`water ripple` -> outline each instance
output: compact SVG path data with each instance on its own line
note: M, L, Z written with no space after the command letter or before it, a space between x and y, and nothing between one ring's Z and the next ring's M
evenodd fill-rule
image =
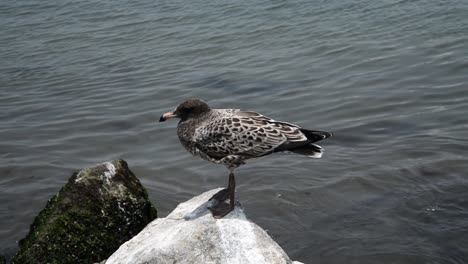
M0 3L0 41L2 62L0 66L0 174L0 239L0 251L9 257L16 251L16 242L25 235L33 218L46 202L65 182L74 169L115 158L125 158L148 189L163 216L180 202L205 190L226 185L226 169L196 159L184 152L175 135L175 123L157 124L158 117L186 98L193 96L204 98L214 107L231 107L256 110L276 119L290 121L308 128L334 131L335 137L324 142L324 159L315 160L289 155L276 155L258 160L238 170L239 195L249 217L267 229L292 258L308 263L463 263L468 257L466 236L460 235L467 231L466 162L468 96L466 92L468 61L468 37L467 3L458 0L449 4L434 2L397 0L373 1L306 1L284 2L271 1L231 2L174 1L168 2L141 1L133 2L54 1L42 2L26 0Z

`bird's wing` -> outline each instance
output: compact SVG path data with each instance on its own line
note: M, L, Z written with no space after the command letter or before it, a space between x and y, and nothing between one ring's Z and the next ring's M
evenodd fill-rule
M221 157L229 155L240 155L246 158L250 158L257 157L272 153L277 147L285 143L302 142L308 141L306 137L300 130L300 127L288 123L276 121L255 112L237 111L218 119L210 121L197 129L192 139L199 150L210 156L216 156Z

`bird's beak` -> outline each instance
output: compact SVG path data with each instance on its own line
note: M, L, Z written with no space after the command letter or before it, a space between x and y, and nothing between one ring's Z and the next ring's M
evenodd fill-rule
M172 112L168 112L164 114L160 117L159 122L163 122L167 120L168 119L174 118L178 116Z

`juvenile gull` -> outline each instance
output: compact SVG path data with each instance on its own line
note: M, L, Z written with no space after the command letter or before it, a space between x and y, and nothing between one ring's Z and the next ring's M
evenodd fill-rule
M276 152L287 151L319 159L322 155L322 147L312 143L331 137L332 133L327 132L304 129L296 125L274 120L255 112L236 109L212 109L203 100L191 98L178 105L176 109L161 116L160 122L173 118L180 118L177 129L179 139L183 146L192 154L214 163L225 165L229 171L229 183L227 188L214 195L210 200L218 201L209 208L214 218L222 218L234 209L235 201L235 186L234 169L245 163L246 160L265 156ZM229 198L229 204L223 202Z

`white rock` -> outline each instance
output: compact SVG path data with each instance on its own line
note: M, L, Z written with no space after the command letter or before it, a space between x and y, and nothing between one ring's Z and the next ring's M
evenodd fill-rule
M215 189L199 195L180 205L170 214L165 218L159 218L150 223L137 235L122 245L105 263L110 264L124 263L141 264L167 264L264 264L300 264L300 262L292 262L279 245L262 229L254 223L246 219L244 212L237 205L235 210L222 219L214 219L206 208L208 199L221 189Z

